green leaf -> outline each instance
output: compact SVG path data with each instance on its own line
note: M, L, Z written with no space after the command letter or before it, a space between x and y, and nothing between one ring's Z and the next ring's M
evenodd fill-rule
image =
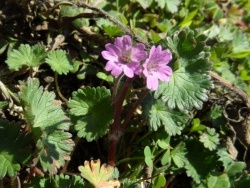
M229 177L233 177L237 175L238 173L238 175L242 174L242 173L246 167L246 163L245 162L241 162L239 161L237 162L232 163L227 167L226 171Z
M219 143L219 136L216 132L214 128L210 128L206 127L208 128L200 135L200 137L199 141L203 143L205 148L207 148L212 151L213 149L214 151Z
M86 87L80 90L73 92L72 100L69 101L68 106L70 109L71 114L73 119L77 120L76 121L75 129L78 131L77 133L79 137L85 138L89 141L95 140L107 133L109 127L113 120L113 115L111 103L111 95L109 90L104 87L90 88L92 87Z
M150 6L153 2L153 0L135 0L143 7L141 8L146 9L150 7Z
M17 50L15 49L8 54L8 57L6 61L5 61L8 65L10 69L18 70L24 66L33 67L40 65L43 61L46 55L45 51L45 47L42 45L35 45L31 47L30 45L26 44L21 44Z
M198 9L196 9L194 10L187 15L183 21L179 24L181 27L181 28L190 26L192 22L193 17L194 18L198 11Z
M31 139L30 135L20 131L20 125L3 119L0 119L0 136L1 140L0 145L0 180L7 175L11 177L12 177L16 176L21 167L21 164L27 164L27 163L31 156L31 146L30 148Z
M122 186L120 187L125 188L141 188L140 182L135 182L135 181L128 178L125 178L121 180L121 182Z
M89 188L91 187L86 185L81 177L75 175L71 176L60 174L61 175L49 176L49 177L47 176L42 178L38 177L37 176L32 178L32 180L30 184L24 186L24 188L35 188L33 187L40 188L50 187L53 188L63 188L61 187L70 188L77 188L84 187Z
M146 146L144 149L145 162L149 167L153 168L153 157L154 157L151 151L149 146Z
M166 45L165 41L162 41L162 45L164 45L169 48L172 52L176 54L175 66L178 66L177 70L173 73L171 77L169 82L161 83L158 89L155 93L155 98L162 98L167 104L170 109L178 108L183 111L184 110L189 110L193 108L201 109L204 101L208 100L207 94L209 89L213 86L208 71L211 70L211 63L209 60L210 53L208 53L209 49L205 44L205 36L197 34L197 31L193 31L186 29L181 31L174 34L173 38L167 38L168 44Z
M155 32L153 31L155 30L150 30L150 33L152 42L156 43L161 40L161 39L160 35Z
M77 78L80 79L84 79L89 75L95 75L97 71L96 67L92 66L94 65L88 64L84 64L79 70L77 73Z
M190 132L202 131L207 128L205 127L207 126L200 124L200 119L196 118L194 120L193 118L192 124L192 128L191 126Z
M153 184L152 188L160 188L164 187L165 183L166 185L166 180L164 176L165 175L161 175L157 176L157 177L153 179Z
M111 37L119 36L124 34L123 30L119 27L118 26L106 25L108 26L103 26L103 30Z
M228 178L227 174L221 173L212 173L214 174L209 174L209 175L206 179L206 181L201 183L202 184L197 184L192 187L196 188L231 188L232 186L231 187L229 176Z
M175 165L179 168L184 167L186 163L187 160L185 156L187 152L186 150L185 143L183 142L179 143L171 152L171 157Z
M5 108L8 104L8 102L6 101L0 101L0 109L1 109Z
M247 36L242 32L240 30L236 30L234 33L232 42L233 48L233 52L241 52L246 50L249 51L250 49L250 44L249 44Z
M39 87L39 80L37 79L33 79L29 78L26 85L23 86L22 90L19 95L21 99L21 103L24 110L24 117L29 126L31 127L32 131L36 131L33 129L38 127L42 130L51 129L55 129L68 130L70 124L60 106L56 105L55 100L54 102L55 96L54 92L43 91L43 87Z
M223 164L223 166L226 170L229 166L231 166L232 163L234 163L234 161L231 157L227 150L227 147L225 146L223 147L219 147L217 150L217 154L219 158L219 162L220 160Z
M205 150L202 144L196 139L191 139L186 141L185 140L187 151L186 156L187 160L185 166L187 176L192 177L193 179L196 183L200 183L202 179L203 179L212 171L217 168L218 160L218 156L217 158L215 151Z
M210 174L210 175L207 179L207 187L212 188L230 188L231 186L230 187L230 182L228 176L226 174L222 174L214 175Z
M43 91L43 87L39 87L39 81L36 79L30 79L29 77L27 85L23 86L22 91L20 94L21 102L24 112L24 118L30 128L33 137L36 142L37 140L37 154L41 164L44 171L48 170L51 174L55 174L57 171L57 169L64 165L65 161L70 159L69 154L73 149L74 143L71 139L71 134L64 131L69 129L70 124L60 106L52 103L56 95L52 92Z
M157 100L148 97L146 100L147 101L144 106L145 108L144 112L147 117L149 117L149 125L152 130L156 131L161 127L163 127L166 132L170 135L182 134L180 133L183 128L184 123L188 120L188 116L186 112L181 112L177 110L173 110L169 109L168 108L163 101L159 99Z
M101 79L106 81L110 83L113 83L114 81L114 77L110 75L105 74L107 73L102 72L98 72L96 76Z
M178 11L178 5L180 4L180 0L167 0L166 2L165 0L167 10L172 13L174 13Z
M61 131L54 131L50 130L52 131L47 131L44 135L37 143L38 154L40 158L40 162L45 172L47 171L51 174L55 174L57 173L57 169L64 165L66 159L66 161L70 160L70 153L73 149L74 145L74 143L71 139L71 134L67 132Z
M235 181L231 183L233 184L235 188L245 188L249 186L250 184L250 174L246 172L243 172L242 176L236 181Z
M165 6L166 8L166 10L172 13L174 13L178 11L178 5L180 4L180 0L166 0L168 1L162 0L156 0L156 3L157 1L159 7L162 9L164 9Z
M83 11L80 9L74 6L66 5L60 5L60 16L63 18L67 18L74 17L82 13ZM77 28L80 28L84 26L88 26L89 22L88 24L88 19L83 18L80 18L72 20L72 25Z
M170 149L171 148L170 145L170 139L171 137L164 134L164 137L163 138L159 138L159 135L158 138L157 143L160 148L165 149Z
M56 72L61 75L61 74L65 74L65 75L71 70L73 70L73 66L69 57L66 53L65 51L61 50L55 50L57 51L52 51L50 52L45 60L47 64L48 63L51 66L52 70Z
M165 153L163 155L161 159L161 164L164 165L169 164L171 162L171 158L170 149L167 149Z

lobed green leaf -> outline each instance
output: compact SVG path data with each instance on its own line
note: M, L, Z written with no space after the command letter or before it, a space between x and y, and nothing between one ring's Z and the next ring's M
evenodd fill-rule
M207 127L205 131L200 135L200 139L198 140L203 143L205 148L207 148L212 151L213 149L214 151L219 143L219 137L218 132L217 134L214 128L209 128Z
M178 108L182 111L185 110L189 110L195 107L197 109L201 109L204 101L208 100L207 92L213 86L208 71L211 70L211 63L209 60L210 52L209 54L209 49L205 44L205 39L204 35L199 35L196 31L192 31L187 29L181 31L174 34L173 38L168 37L166 46L176 55L175 64L178 68L174 72L171 77L169 82L165 82L160 84L158 89L155 93L155 98L162 98L166 103L170 109Z
M40 188L48 187L55 188L60 188L64 187L71 188L77 188L84 187L88 188L92 187L84 183L83 179L79 176L73 175L72 176L60 174L61 175L49 176L49 177L47 176L42 178L35 176L37 177L33 177L31 183L24 186L26 188L35 188L33 187Z
M8 54L8 57L6 61L5 61L8 65L10 69L18 70L24 66L30 67L34 67L40 65L44 60L46 55L45 51L45 47L42 45L37 45L31 46L27 44L21 44L18 49L15 49Z
M169 109L164 102L160 99L155 100L151 98L147 98L147 101L144 106L145 109L144 113L149 117L149 125L152 130L156 131L161 127L163 127L166 132L170 135L182 134L180 133L183 128L184 123L187 121L188 117L187 112L181 112L177 109Z
M27 164L27 163L31 156L31 148L30 146L31 138L30 134L22 133L20 131L20 125L3 119L0 119L0 136L1 140L0 145L0 179L1 179L7 175L11 177L12 177L16 176L21 167L22 164Z
M57 169L64 165L65 161L70 159L69 154L73 149L74 143L71 139L71 134L65 131L69 130L70 123L64 113L60 106L53 104L53 102L55 95L53 92L43 91L43 87L39 87L39 81L36 79L30 79L29 77L27 84L23 86L22 91L19 95L21 99L21 103L23 108L24 117L27 123L30 127L31 132L34 139L37 143L37 149L36 153L40 161L42 167L44 171L49 171L50 174L55 174L57 171Z
M68 56L65 51L61 50L55 50L57 51L52 51L50 52L45 60L51 67L53 71L57 72L59 75L64 74L66 75L69 71L73 70L73 66L71 60Z
M109 90L104 87L90 88L92 87L87 87L74 92L73 93L73 98L69 101L68 106L70 108L70 112L72 116L73 121L76 121L75 128L77 131L77 136L85 138L89 141L95 140L104 135L108 132L108 129L113 120L113 116L111 102L111 95Z

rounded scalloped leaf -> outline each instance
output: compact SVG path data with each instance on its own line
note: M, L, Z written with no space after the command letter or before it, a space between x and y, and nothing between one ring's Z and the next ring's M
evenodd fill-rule
M70 160L70 152L73 150L74 144L73 140L71 138L72 135L70 133L62 131L52 131L50 132L46 132L40 140L39 139L37 145L39 152L40 162L42 167L44 171L49 171L50 174L56 174L58 169L59 168L65 164L65 161Z
M201 109L204 101L208 100L207 91L211 88L211 84L209 75L203 74L196 74L198 73L190 74L186 73L185 69L183 68L179 68L178 70L174 72L171 78L170 82L160 84L158 89L155 93L155 98L161 97L166 103L170 109L172 109L176 108L176 107L182 111L191 109L194 107L198 109Z
M11 176L9 177L14 177L20 169L20 164L26 164L29 159L31 156L30 143L31 139L30 134L25 134L20 133L20 126L14 123L15 122L10 122L6 120L0 119L0 136L1 140L0 145L0 179L1 179L6 175Z
M111 103L111 96L110 91L104 87L90 88L92 87L87 87L74 92L73 93L73 98L69 101L68 106L69 106L73 121L76 120L75 128L78 132L78 136L85 138L89 141L95 140L107 133L109 127L113 120L113 115Z
M30 45L26 44L21 44L18 49L15 49L9 53L8 58L5 62L7 63L10 69L18 70L24 66L28 66L33 67L40 65L44 59L46 55L45 51L45 47L42 45L35 45L31 47Z
M66 53L65 51L61 50L55 50L57 51L52 51L50 52L45 60L51 67L53 71L57 72L59 75L64 74L66 75L69 71L73 70L73 66L70 59Z
M161 83L158 90L155 93L155 98L162 98L167 104L169 108L173 109L177 107L181 110L189 110L193 108L201 109L204 101L208 100L207 92L213 87L209 73L212 67L212 64L209 60L210 55L209 51L210 49L205 43L205 35L199 35L196 31L192 31L186 28L181 31L174 34L173 38L168 37L165 46L171 50L175 55L173 62L174 62L174 67L177 67L170 79L170 81L166 83Z

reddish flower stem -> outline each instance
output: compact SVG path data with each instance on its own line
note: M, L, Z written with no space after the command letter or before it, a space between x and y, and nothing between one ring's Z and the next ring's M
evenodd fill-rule
M114 106L114 122L109 132L109 140L110 144L109 145L109 149L108 164L112 166L115 166L117 144L121 136L121 132L120 127L121 116L122 106L127 93L129 89L133 79L127 79L124 86L123 87L120 95L119 96L118 100L116 100L117 93L113 93L116 95L114 98L115 103L113 104ZM118 87L117 85L116 87Z

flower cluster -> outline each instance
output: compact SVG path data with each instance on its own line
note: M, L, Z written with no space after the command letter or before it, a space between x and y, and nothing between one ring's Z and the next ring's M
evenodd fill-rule
M133 45L132 40L128 35L124 35L126 36L116 38L114 44L109 43L105 45L106 50L102 52L102 56L108 61L105 67L105 71L111 71L112 76L117 76L123 73L130 78L134 77L135 75L139 75L143 74L146 78L147 82L147 88L151 90L157 90L158 86L159 80L166 82L170 80L170 75L172 74L172 70L167 64L172 60L172 56L171 52L167 49L163 51L161 46L154 46L150 49L149 56L145 50L145 46L140 43Z

